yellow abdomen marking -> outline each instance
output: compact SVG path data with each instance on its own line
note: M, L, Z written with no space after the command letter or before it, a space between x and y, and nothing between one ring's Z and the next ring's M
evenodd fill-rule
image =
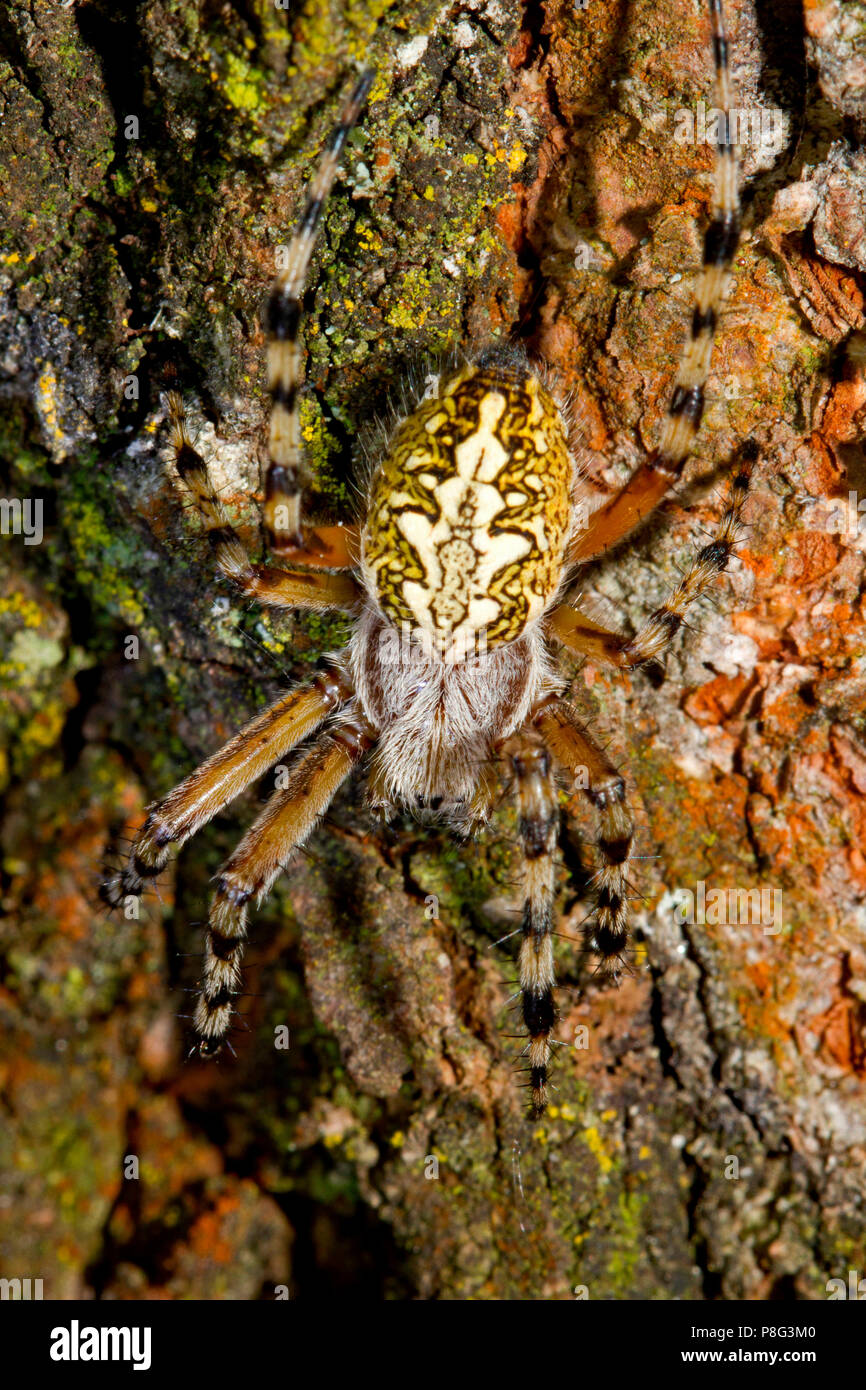
M456 660L475 649L483 633L488 648L515 640L544 610L558 589L569 531L572 468L563 421L555 402L533 375L468 367L448 378L437 397L425 400L397 429L387 455L374 478L362 543L363 563L384 613L393 623L426 632L447 659Z

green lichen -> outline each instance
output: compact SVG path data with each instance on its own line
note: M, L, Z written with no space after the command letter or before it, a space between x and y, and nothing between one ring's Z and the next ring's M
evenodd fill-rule
M648 1193L621 1191L618 1195L616 1209L618 1220L614 1238L615 1247L607 1267L611 1281L611 1297L627 1297L634 1286L635 1272L641 1261L645 1259L645 1224L642 1218L648 1202Z
M222 80L222 90L233 107L241 111L250 112L260 109L265 99L266 85L262 74L238 54L227 53L224 60L225 69Z
M96 498L80 495L69 499L65 507L64 520L75 568L75 577L81 588L90 594L96 610L128 625L133 632L147 626L139 592L132 579L135 569L136 547L126 536L124 527L119 524L113 529L107 522L105 510Z

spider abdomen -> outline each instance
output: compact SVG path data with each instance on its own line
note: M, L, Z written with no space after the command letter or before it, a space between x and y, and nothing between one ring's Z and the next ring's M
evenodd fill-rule
M375 475L362 540L362 564L369 592L387 619L401 629L426 633L446 663L458 663L469 653L515 641L546 610L559 588L570 528L572 468L563 418L552 397L530 370L492 365L465 367L435 385L396 430L387 453Z

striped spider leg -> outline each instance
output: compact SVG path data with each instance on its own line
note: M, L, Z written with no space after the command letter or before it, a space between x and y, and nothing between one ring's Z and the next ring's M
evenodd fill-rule
M220 873L210 912L200 992L193 1019L200 1056L217 1053L230 1027L240 976L248 901L264 897L288 857L305 840L370 742L368 724L352 704L353 690L346 672L328 665L306 686L289 692L256 717L161 801L150 808L121 873L103 885L102 898L113 907L135 898L164 870L172 847L179 847L210 819L338 711L341 723L323 733L291 769L287 786L277 791ZM304 282L324 202L336 175L347 135L358 118L374 76L369 69L361 75L331 136L289 250L288 269L277 278L269 303L270 458L266 486L265 523L271 547L280 555L333 570L351 566L351 528L329 527L313 538L302 526L300 506L301 453L297 401L300 373L299 330ZM229 520L191 434L181 396L173 391L167 399L172 451L179 476L202 520L217 570L240 595L276 609L359 611L361 589L351 574L283 569L254 562ZM281 507L288 512L288 525L282 525Z
M600 971L615 978L629 944L627 873L634 828L626 803L624 780L564 699L550 698L502 749L516 784L525 866L523 933L520 961L524 1022L528 1033L533 1115L545 1109L550 1031L554 1022L552 941L553 860L558 814L551 758L568 774L580 768L590 779L584 791L598 814L601 867L596 877L596 906L586 943L600 957ZM731 84L721 0L709 0L716 75L716 101L723 114L716 153L712 216L704 238L703 267L696 288L689 340L680 362L658 447L615 496L591 515L588 527L573 538L568 559L579 565L600 557L624 538L657 507L682 474L700 425L716 327L739 234L738 156L730 135ZM688 612L726 569L735 546L757 450L749 440L742 446L727 507L710 542L699 551L682 580L630 639L611 631L561 601L546 616L546 632L574 653L626 671L659 658L676 635Z
M554 863L559 817L556 766L575 782L578 770L587 776L580 783L600 822L598 847L602 863L596 878L596 910L591 945L612 978L628 944L627 868L632 846L633 824L625 799L625 781L579 719L566 699L551 694L532 712L526 724L501 747L501 755L512 777L516 793L524 868L522 938L519 961L523 1019L529 1037L528 1050L532 1116L538 1118L546 1108L550 1053L550 1035L555 1023L553 933Z
M689 339L682 357L656 450L640 465L622 489L593 513L588 527L574 537L569 558L577 564L597 558L623 539L659 505L674 484L681 478L703 416L705 384L709 371L718 318L725 297L728 274L740 239L739 167L738 150L731 140L731 86L728 51L721 0L708 0L712 23L716 82L716 106L722 114L716 152L711 219L704 236L702 271L697 283Z
M627 877L633 841L633 821L627 805L625 780L565 699L551 694L535 709L526 725L502 746L501 755L510 769L516 790L524 864L524 895L520 973L524 1022L528 1033L533 1115L541 1115L546 1104L550 1032L554 1024L552 926L555 851L559 816L554 764L580 786L597 814L599 829L597 846L602 864L595 877L595 908L586 935L587 946L599 959L598 972L616 981L630 942ZM547 631L572 652L620 670L629 670L659 658L673 639L688 612L725 569L734 550L755 452L748 441L741 451L742 461L733 479L729 503L710 542L699 551L685 575L660 607L651 613L631 639L610 631L564 603L554 607L547 620Z
M625 780L565 699L549 696L526 724L501 750L515 779L525 866L524 899L520 963L524 1021L528 1031L533 1113L540 1114L545 1104L550 1031L554 1023L552 929L553 873L558 821L557 796L551 761L579 785L596 812L599 824L597 847L602 864L595 877L595 908L586 935L587 946L599 959L599 973L616 980L630 943L627 877L633 841L633 821L627 805ZM659 658L673 639L686 614L725 569L734 550L755 452L748 441L741 450L742 460L732 482L731 497L712 540L700 550L680 582L660 607L651 613L631 639L610 631L564 603L556 606L547 619L548 632L576 654L620 670L629 670Z
M735 548L758 450L752 441L746 441L740 450L736 470L731 482L728 502L711 541L698 552L679 584L675 586L662 605L650 614L633 637L628 638L609 630L565 602L556 606L548 616L547 623L549 633L576 655L587 657L606 665L628 670L659 659L677 634L688 612L713 586L718 577L725 571Z
M356 562L359 551L358 528L349 526L319 527L314 531L304 526L302 519L302 486L304 469L298 403L302 374L299 332L302 316L302 296L324 206L336 176L347 137L358 120L376 73L368 68L359 76L311 184L301 218L288 250L285 268L279 273L270 296L267 313L269 389L272 403L269 444L269 465L265 489L264 519L270 549L276 554L310 565L347 568Z

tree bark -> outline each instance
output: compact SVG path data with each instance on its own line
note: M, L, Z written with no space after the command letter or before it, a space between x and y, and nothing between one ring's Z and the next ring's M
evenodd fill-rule
M716 347L705 422L684 484L632 541L579 577L585 604L629 631L665 595L722 510L727 461L750 434L762 448L745 538L717 599L673 647L663 678L566 665L577 703L612 742L640 823L635 971L617 990L600 984L577 944L592 902L593 826L577 794L562 802L557 1093L542 1124L524 1119L509 1000L517 852L509 807L476 844L401 819L386 832L365 813L360 780L345 793L253 924L238 1056L214 1066L185 1060L184 1022L212 877L254 814L259 793L241 799L187 847L135 920L104 918L94 891L118 834L263 704L346 638L344 621L246 612L221 588L166 458L163 391L183 390L232 519L256 547L266 412L260 306L350 73L373 54L378 80L327 213L309 284L304 425L321 521L344 518L378 429L439 355L513 337L550 368L571 405L589 505L618 487L655 439L689 321L714 153L698 126L713 103L708 19L686 0L411 3L210 6L198 3L11 3L0 21L5 224L0 255L4 496L44 502L43 544L3 536L4 713L2 1077L9 1120L0 1137L2 1273L43 1272L47 1297L312 1297L347 1292L378 1298L824 1299L828 1279L866 1268L862 1208L866 1076L864 551L857 510L864 487L862 350L864 263L856 238L862 112L844 11L774 0L728 2L749 197L747 225ZM710 893L765 892L759 923L718 917ZM674 904L704 891L707 921L682 922Z

